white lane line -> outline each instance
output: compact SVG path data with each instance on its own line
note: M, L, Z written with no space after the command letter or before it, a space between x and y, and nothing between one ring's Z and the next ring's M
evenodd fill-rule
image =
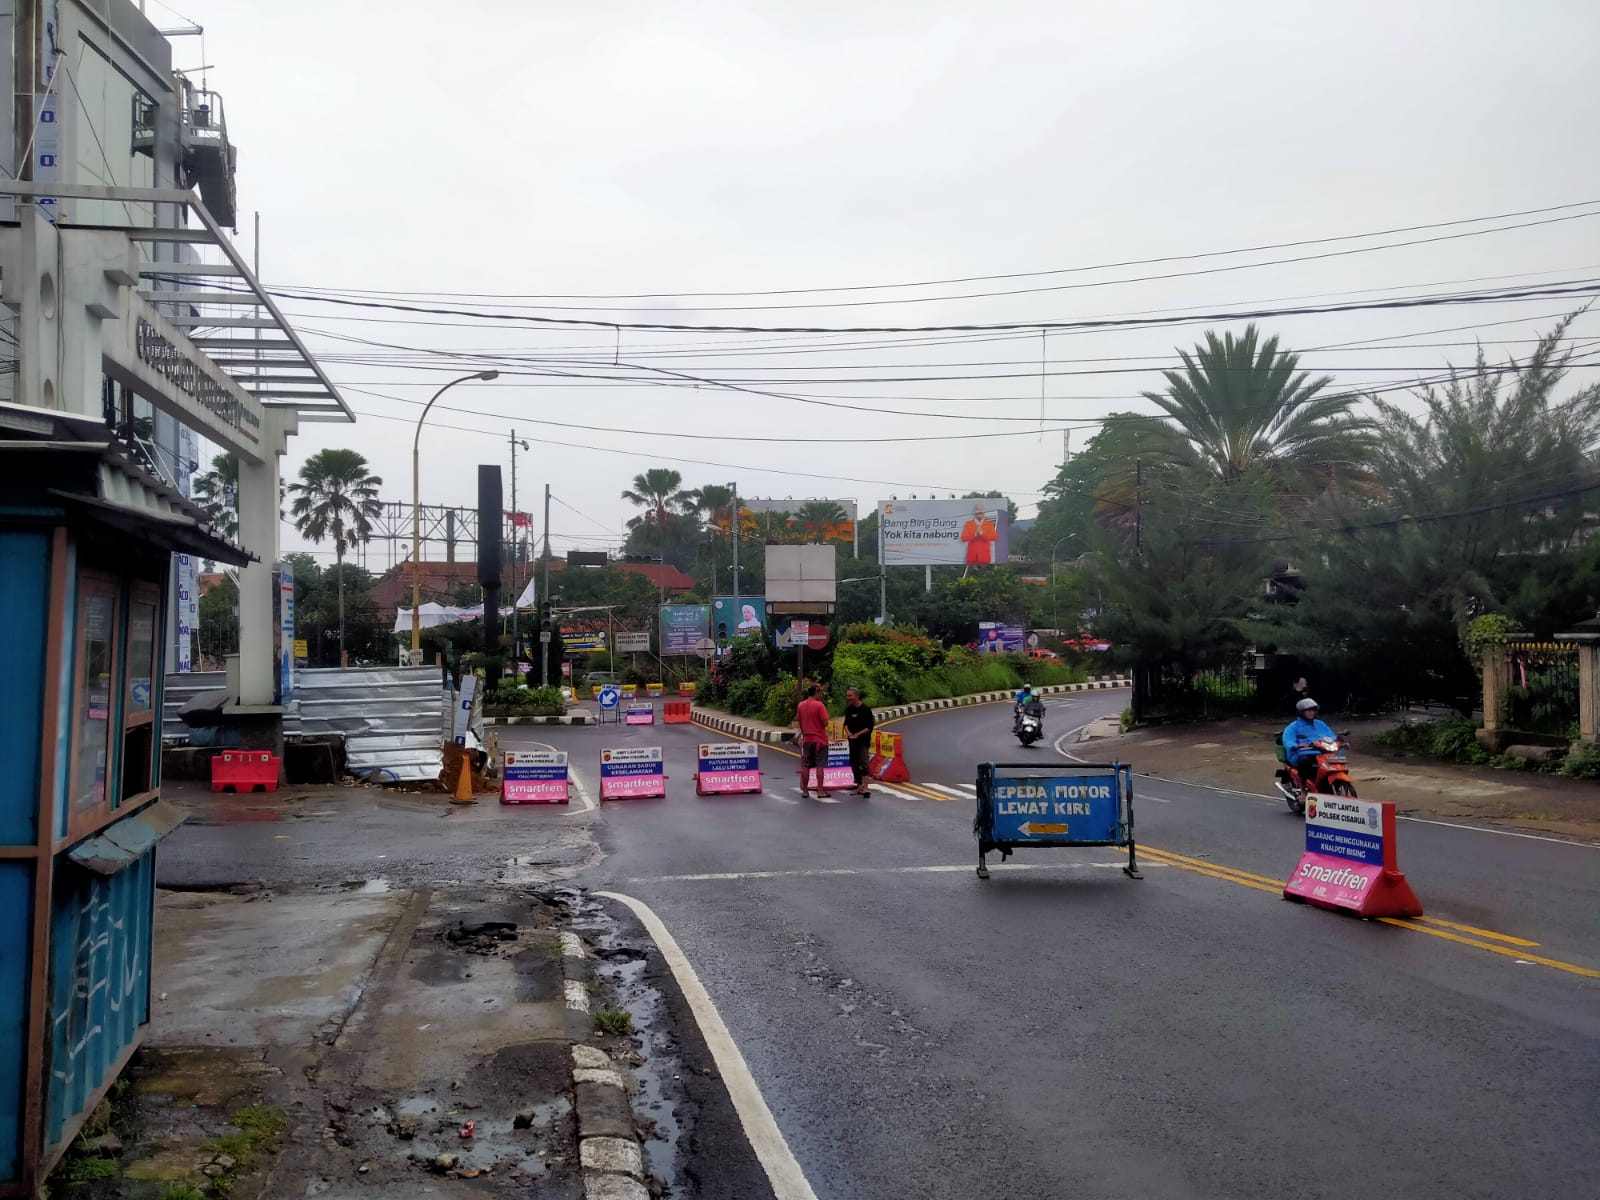
M869 875L927 874L975 872L975 863L958 865L779 870L689 874L633 878L625 881L630 884L652 884L682 882L710 882ZM1082 870L1087 869L1117 869L1126 865L1126 859L1107 862L1018 863L991 866L991 872Z
M941 792L956 798L967 798L967 794L953 787L937 783L928 782L923 784L924 787Z
M631 896L601 891L599 895L626 905L644 925L673 974L693 1014L727 1088L746 1135L771 1184L776 1200L818 1200L777 1124L741 1052L694 969L667 928L649 906Z
M578 807L574 808L570 807L562 815L571 816L594 810L598 807L592 794L584 783L581 775L574 767L568 770L571 790L576 793L579 803Z
M928 798L924 796L920 796L910 792L899 789L891 785L875 781L870 786L873 792L882 792L900 799L920 801L925 802Z

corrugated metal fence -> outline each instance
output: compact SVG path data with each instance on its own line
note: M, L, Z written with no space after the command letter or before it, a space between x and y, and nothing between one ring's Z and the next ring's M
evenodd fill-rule
M361 777L371 773L384 780L411 781L436 778L441 768L442 717L447 707L438 667L400 668L303 669L296 676L297 700L285 717L284 734L343 734L350 773ZM201 692L227 686L222 672L167 675L162 736L170 741L186 741L187 729L177 714L182 704Z

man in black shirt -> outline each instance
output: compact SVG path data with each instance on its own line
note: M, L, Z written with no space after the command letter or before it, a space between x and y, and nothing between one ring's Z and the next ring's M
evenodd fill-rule
M863 702L859 689L850 687L846 694L846 703L843 713L843 722L847 736L851 766L855 782L855 794L866 796L870 795L867 783L871 734L876 723L872 710Z

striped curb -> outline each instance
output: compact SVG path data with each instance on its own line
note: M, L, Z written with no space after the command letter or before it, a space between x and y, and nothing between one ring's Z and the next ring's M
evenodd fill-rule
M794 729L777 730L755 725L713 710L696 707L691 710L695 722L710 729L747 741L768 744L792 743L798 738ZM885 707L874 711L875 720L882 722L939 710L1013 700L1015 693L1011 690L968 694L963 696ZM1038 694L1046 696L1130 687L1131 679L1124 677L1097 677L1087 682L1042 686L1036 689Z
M604 1051L583 1041L593 1032L588 984L591 977L591 959L581 938L568 930L559 934L565 976L564 993L569 1016L584 1026L571 1048L573 1093L585 1200L650 1200L641 1143L637 1132L628 1085L618 1065Z
M591 713L581 711L560 716L536 716L484 717L482 723L486 726L525 725L590 725L598 723Z

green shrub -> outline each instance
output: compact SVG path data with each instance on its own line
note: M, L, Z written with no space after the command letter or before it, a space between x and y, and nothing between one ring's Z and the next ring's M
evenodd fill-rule
M1568 754L1562 768L1562 773L1569 778L1596 780L1600 780L1600 746L1585 746Z
M799 682L792 676L784 675L766 691L762 712L763 719L771 725L786 726L794 721L799 699Z
M560 688L555 686L547 686L528 690L528 702L532 708L553 710L556 715L564 711L565 703Z
M1472 764L1490 763L1492 757L1476 740L1477 723L1470 718L1458 714L1432 720L1419 722L1404 721L1395 728L1379 736L1379 743L1400 753L1442 759L1448 761Z
M726 709L731 715L742 716L754 714L763 710L770 685L764 680L758 677L750 677L737 680L728 687L725 700Z

